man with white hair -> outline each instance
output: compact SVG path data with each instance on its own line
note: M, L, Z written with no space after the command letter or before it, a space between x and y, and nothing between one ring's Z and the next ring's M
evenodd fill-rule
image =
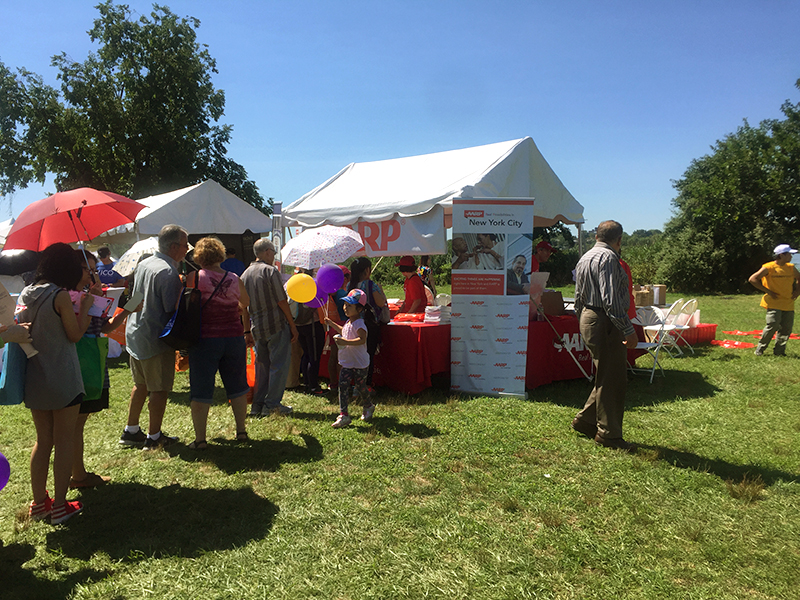
M175 310L183 288L179 275L179 263L184 259L188 249L188 233L179 225L166 225L161 230L158 237L159 250L152 256L141 261L137 266L132 293L143 294L143 306L141 311L132 313L127 317L126 340L134 386L132 390L127 424L119 441L120 445L142 447L147 451L176 443L179 438L167 436L161 429L169 392L173 388L175 368L175 350L158 338ZM146 436L139 426L139 418L149 395L149 432Z
M800 274L791 262L792 254L798 252L787 244L780 244L773 249L774 260L765 264L749 278L749 282L757 289L764 292L760 305L766 309L766 324L755 351L756 356L762 356L777 331L777 336L773 352L775 356L785 356L787 342L792 331L794 316L794 302L800 292Z
M255 241L253 248L256 259L244 272L241 279L250 298L250 315L251 321L248 333L252 333L256 354L256 386L250 414L254 417L266 416L275 410L284 415L292 413L292 407L281 404L291 363L291 343L298 339L298 332L293 320L279 270L273 265L276 252L274 245L265 237Z

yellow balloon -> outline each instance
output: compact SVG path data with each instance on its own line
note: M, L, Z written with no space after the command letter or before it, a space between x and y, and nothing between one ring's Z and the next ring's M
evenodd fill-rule
M306 274L296 274L287 281L286 288L288 296L293 300L299 303L303 303L311 301L316 297L317 287L316 283L312 277Z

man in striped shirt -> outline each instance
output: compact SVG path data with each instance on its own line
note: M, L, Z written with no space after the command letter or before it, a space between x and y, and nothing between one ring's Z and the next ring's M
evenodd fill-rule
M579 317L580 332L592 355L595 371L594 386L585 405L572 422L573 429L582 434L593 438L598 445L635 452L635 446L625 441L622 435L622 425L627 384L626 361L627 348L636 348L639 339L627 314L629 305L628 278L620 263L622 225L615 221L604 221L597 228L595 246L579 259L576 270L575 310Z
M279 270L274 265L275 247L269 240L262 238L255 242L253 249L257 259L243 273L241 279L250 298L249 308L251 323L245 325L248 330L245 335L252 334L256 352L256 385L250 416L265 416L276 410L281 414L292 413L292 407L281 404L291 362L291 343L298 339L298 333L291 314Z

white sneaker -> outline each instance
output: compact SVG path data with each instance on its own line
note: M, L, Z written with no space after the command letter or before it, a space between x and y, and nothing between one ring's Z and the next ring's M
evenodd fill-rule
M364 407L363 412L361 416L361 420L367 422L371 420L373 416L376 406L375 404L371 404L368 406Z
M336 420L332 425L333 428L342 428L347 426L351 424L352 420L350 416L346 414L340 414Z

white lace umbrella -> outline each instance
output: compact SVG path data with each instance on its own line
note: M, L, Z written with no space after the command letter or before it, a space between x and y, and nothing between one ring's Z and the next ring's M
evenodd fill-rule
M315 269L325 264L343 262L363 247L363 240L358 233L346 227L326 225L318 228L307 229L286 243L281 252L282 264L309 269Z
M147 255L151 255L158 251L158 236L153 236L137 242L129 249L125 252L115 264L113 269L123 277L127 277L133 273L139 261ZM190 243L189 250L194 249Z

